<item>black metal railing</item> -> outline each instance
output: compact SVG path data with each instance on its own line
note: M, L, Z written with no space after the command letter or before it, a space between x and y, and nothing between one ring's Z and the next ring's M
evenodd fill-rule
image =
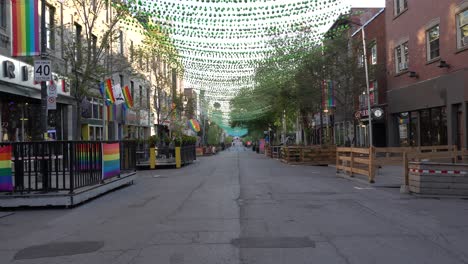
M186 164L191 163L195 160L196 160L196 149L195 145L190 145L188 146L182 146L181 149L181 158L182 164Z
M12 145L12 169L14 192L30 192L39 191L43 192L64 191L72 192L76 189L101 183L103 178L102 166L103 162L102 153L102 143L118 143L116 142L86 141L46 141L42 142L30 142L0 143L0 146ZM136 166L136 143L132 141L120 141L120 174L135 170Z

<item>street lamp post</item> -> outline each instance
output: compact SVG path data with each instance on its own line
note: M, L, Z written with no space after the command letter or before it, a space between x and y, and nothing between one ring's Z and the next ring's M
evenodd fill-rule
M364 63L366 80L367 96L368 115L369 125L369 147L373 147L373 140L372 121L372 116L370 100L370 96L369 77L367 59L366 41L365 36L365 30L363 25L361 25L362 39L363 43Z
M350 20L347 19L347 21L358 26L360 26L360 28L362 35L363 48L364 64L366 80L367 98L367 102L369 126L369 147L373 146L373 141L372 120L372 115L370 101L370 96L369 77L367 59L366 39L365 34L365 25L363 25L354 21Z

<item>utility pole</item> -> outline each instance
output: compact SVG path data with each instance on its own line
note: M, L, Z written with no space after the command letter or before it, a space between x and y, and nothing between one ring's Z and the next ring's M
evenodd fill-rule
M47 137L48 117L47 100L48 95L46 82L42 80L41 85L41 138L45 141ZM46 1L42 0L41 3L41 59L46 59L47 57L46 53L47 45L46 40L47 42L46 26L45 24L46 20L45 18L46 14Z

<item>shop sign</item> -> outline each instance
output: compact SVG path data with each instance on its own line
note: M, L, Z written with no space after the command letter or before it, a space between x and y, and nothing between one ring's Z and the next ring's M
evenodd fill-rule
M0 80L4 82L27 87L33 88L40 91L41 89L41 84L34 81L34 75L35 71L34 67L21 61L17 60L1 55L0 56ZM66 82L64 78L53 72L46 70L42 66L42 74L47 73L57 86L58 94L70 95L69 90L70 89L66 89Z
M137 113L133 110L129 109L127 111L126 109L125 123L131 125L138 125Z
M366 118L369 116L369 112L368 109L364 109L359 111L358 110L355 114L355 118L357 119ZM375 108L371 110L373 114L373 120L374 118L378 119L382 118L384 114L383 110L380 108Z

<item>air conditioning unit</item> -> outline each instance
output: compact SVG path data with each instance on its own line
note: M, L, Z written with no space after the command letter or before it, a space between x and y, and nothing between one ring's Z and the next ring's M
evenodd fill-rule
M462 39L462 45L464 46L468 45L468 36L464 36Z

